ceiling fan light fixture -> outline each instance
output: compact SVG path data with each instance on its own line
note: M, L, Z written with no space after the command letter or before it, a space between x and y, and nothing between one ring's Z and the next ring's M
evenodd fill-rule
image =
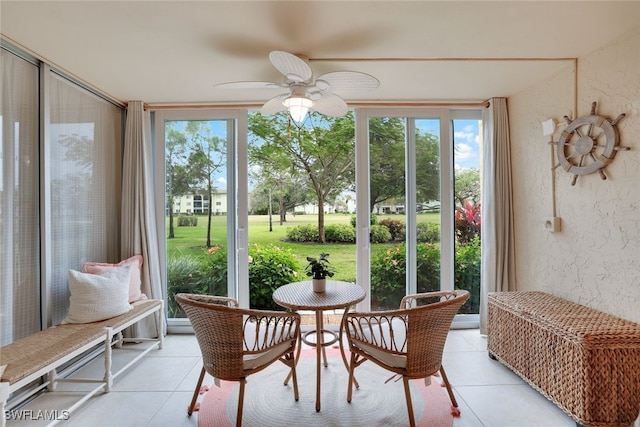
M295 96L292 95L283 100L283 104L289 111L291 118L297 123L302 123L305 117L309 110L313 105L313 101L305 97Z

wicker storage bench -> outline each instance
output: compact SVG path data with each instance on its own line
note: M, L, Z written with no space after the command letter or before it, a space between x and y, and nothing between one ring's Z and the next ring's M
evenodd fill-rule
M566 412L579 424L590 427L631 426L640 413L640 325L542 292L501 292L488 294L488 349L490 356L495 357Z
M0 364L7 366L0 379L0 407L3 415L0 425L4 427L6 414L14 407L44 388L53 391L58 382L94 383L98 385L92 390L85 393L82 398L64 411L67 415L100 391L109 392L114 378L130 367L154 348L162 348L163 340L163 300L150 299L133 303L133 310L116 317L93 323L60 325L41 331L0 348ZM103 378L65 378L65 375L58 372L58 368L92 350L103 351L105 367ZM120 347L123 342L142 342L147 340L153 344L141 348L136 357L116 372L112 372L112 346ZM155 315L158 338L123 338L121 332L126 328L151 315ZM44 375L48 378L40 386L30 389L7 404L9 394L18 391ZM54 424L61 419L53 419L49 425Z

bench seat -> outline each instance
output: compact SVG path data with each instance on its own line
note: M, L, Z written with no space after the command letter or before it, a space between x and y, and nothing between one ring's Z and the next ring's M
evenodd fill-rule
M0 397L3 413L10 407L14 407L29 397L46 387L52 392L57 382L94 382L99 384L96 388L88 393L68 411L70 412L99 391L109 392L114 378L132 365L154 348L162 349L163 333L163 300L150 299L132 303L133 309L126 313L104 321L82 324L65 324L52 327L16 341L0 348L0 364L7 366L0 379ZM105 370L104 378L96 379L80 379L64 378L57 372L58 368L89 351L97 348L104 352ZM124 343L129 341L138 342L148 341L153 343L141 350L131 362L114 374L111 369L112 345L119 347ZM150 315L154 315L156 324L157 338L122 338L122 331ZM5 405L7 396L45 375L49 376L43 384Z

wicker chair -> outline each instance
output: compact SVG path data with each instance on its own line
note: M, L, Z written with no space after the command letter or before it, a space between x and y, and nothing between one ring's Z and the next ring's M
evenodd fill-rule
M202 354L203 366L191 403L188 409L188 416L192 414L206 372L215 378L230 381L240 381L236 426L241 426L245 383L247 376L260 371L278 360L290 367L295 401L299 400L294 354L299 337L300 317L297 313L244 309L238 308L237 301L231 298L204 295L184 294L176 294L175 299L184 310L191 322Z
M453 318L469 297L468 291L458 290L449 292L433 292L404 296L399 310L394 310L364 313L348 313L344 318L343 326L351 353L347 401L351 403L355 369L367 360L371 361L397 375L401 375L403 380L410 426L415 426L415 422L409 387L409 380L423 378L427 379L439 371L453 405L454 410L457 411L457 403L454 396L442 365L442 356L445 343Z

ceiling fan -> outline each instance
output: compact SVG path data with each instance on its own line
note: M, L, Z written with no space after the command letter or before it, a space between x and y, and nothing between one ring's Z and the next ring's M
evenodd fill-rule
M312 70L307 61L303 58L284 51L272 51L269 55L269 59L275 68L285 76L283 83L256 81L244 81L219 84L215 87L235 89L261 89L265 88L284 91L266 102L261 109L261 113L267 115L274 114L281 111L288 110L293 120L297 123L302 123L308 111L312 110L324 115L335 117L344 116L348 111L347 103L340 95L369 91L376 89L379 85L379 81L374 77L365 73L350 71L339 71L326 73L314 79Z

